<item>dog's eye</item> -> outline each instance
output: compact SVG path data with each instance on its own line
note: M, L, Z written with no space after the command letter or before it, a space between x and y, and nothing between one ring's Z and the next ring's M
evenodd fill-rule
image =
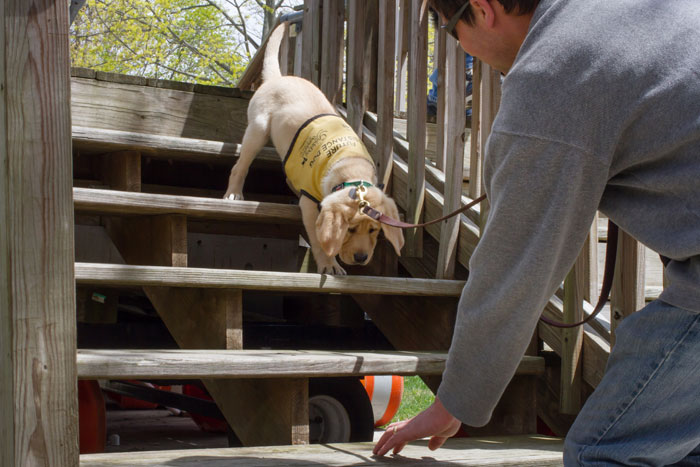
M374 228L370 228L369 231L370 235L371 234L378 231L378 229Z
M351 233L355 233L357 231L357 227L350 227L349 229L348 227L348 232Z

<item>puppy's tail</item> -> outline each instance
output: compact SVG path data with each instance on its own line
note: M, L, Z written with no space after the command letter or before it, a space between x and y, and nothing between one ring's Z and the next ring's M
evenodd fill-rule
M265 82L271 79L282 77L280 69L278 56L281 42L287 28L287 22L282 22L272 32L267 42L264 57L262 74L263 82Z

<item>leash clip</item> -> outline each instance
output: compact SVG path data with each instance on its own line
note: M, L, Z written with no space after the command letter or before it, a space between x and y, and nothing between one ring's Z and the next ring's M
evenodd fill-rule
M363 185L359 185L356 190L357 195L359 200L359 209L362 213L362 211L365 207L370 206L370 204L366 199L365 201L364 197L367 192L367 188Z

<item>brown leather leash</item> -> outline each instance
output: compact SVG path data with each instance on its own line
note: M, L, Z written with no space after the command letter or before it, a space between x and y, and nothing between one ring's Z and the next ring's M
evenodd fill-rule
M575 323L563 323L541 316L540 320L545 323L558 328L571 328L583 325L595 318L605 306L611 291L615 267L618 235L618 226L609 220L605 262L603 278L599 299L592 313L582 320ZM361 185L352 189L349 194L351 198L359 201L360 211L378 222L398 228L414 228L427 226L440 222L467 210L486 199L486 195L482 195L464 206L442 217L428 222L416 224L406 223L392 218L371 207L369 203L364 199L365 187Z

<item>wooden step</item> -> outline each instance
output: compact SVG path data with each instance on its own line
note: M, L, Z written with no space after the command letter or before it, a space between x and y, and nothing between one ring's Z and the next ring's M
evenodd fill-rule
M206 162L219 161L232 164L240 154L240 144L217 141L152 134L78 126L72 126L72 133L73 148L81 154L88 155L96 155L125 150L137 151L151 157L169 158L197 162ZM256 156L257 160L281 164L280 159L274 148L266 147Z
M323 351L257 350L104 350L80 349L77 353L78 377L83 379L151 379L254 378L282 378L379 375L384 374L407 375L442 375L448 353L443 352L371 351ZM540 375L544 373L544 358L524 355L516 372L520 375Z
M151 286L242 289L249 290L262 290L286 292L309 292L422 296L460 296L465 281L367 276L338 276L322 274L197 268L150 266L86 263L75 263L75 278L77 283L82 285L121 286Z
M372 451L374 444L369 442L360 443L322 444L251 448L231 448L96 454L80 455L80 467L157 466L203 467L236 466L254 467L289 466L299 467L342 466L423 466L427 467L448 466L562 466L563 441L559 439L534 435L485 438L460 438L448 440L442 448L435 451L428 450L426 439L408 444L398 456L374 457Z
M298 205L293 205L247 201L237 201L220 199L120 191L84 188L73 188L74 206L76 212L96 214L131 215L148 215L179 214L202 219L233 221L251 221L269 223L301 224L301 214Z

